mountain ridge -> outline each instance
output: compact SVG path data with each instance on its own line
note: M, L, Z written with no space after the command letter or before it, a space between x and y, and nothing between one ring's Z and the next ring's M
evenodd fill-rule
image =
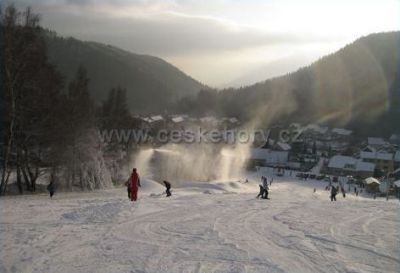
M279 97L278 92L286 92L288 97L294 99L293 109L288 109L284 114L293 120L305 122L316 121L341 126L347 126L358 129L363 126L371 128L378 124L384 125L385 130L393 129L398 131L400 126L394 115L400 110L400 87L399 83L400 71L400 31L376 33L361 37L348 45L335 52L321 58L315 62L292 73L272 79L244 88L242 92L250 92L257 93L257 89L263 88L268 89L275 94L272 100L278 103L282 101L274 98Z
M45 38L48 50L48 56L51 63L55 65L65 78L65 82L70 81L74 76L79 65L83 65L87 69L90 80L89 88L92 95L97 102L100 102L106 98L108 92L111 88L119 86L127 89L128 103L131 109L132 113L154 113L164 111L171 103L184 96L192 96L202 89L207 87L186 74L171 64L160 58L153 56L132 53L114 46L90 41L83 41L70 37L66 38L59 36L54 32L45 31Z
M367 35L358 39L335 52L321 58L309 65L292 72L240 88L228 88L218 92L207 94L203 92L202 96L191 102L196 108L196 115L213 112L221 116L235 116L254 125L265 127L280 124L284 126L293 122L304 123L318 123L327 125L348 127L366 134L373 132L375 127L379 126L385 134L400 131L400 68L400 31L394 31ZM209 107L202 102L211 100L214 96L217 102L215 106ZM177 109L186 109L178 105Z
M386 132L392 128L396 131L400 131L400 119L395 117L400 111L400 31L393 31L370 34L359 38L335 52L322 57L308 65L289 73L239 88L229 88L218 91L211 99L217 98L217 103L212 103L214 109L205 108L204 114L214 113L218 115L239 117L243 120L252 121L264 126L273 123L299 122L303 123L314 122L337 126L348 126L355 129L371 128L377 124L382 124ZM191 98L197 115L201 114L201 100L196 101L196 96L200 90L209 88L160 58L148 55L135 54L117 47L96 42L85 42L72 38L64 38L47 32L46 39L48 45L49 59L56 64L67 81L73 77L79 64L86 66L90 80L90 91L98 102L105 99L109 89L119 86L127 89L128 103L131 112L141 114L170 112L177 108L172 106L181 98ZM182 107L188 111L192 111L191 107ZM181 102L187 103L188 99Z

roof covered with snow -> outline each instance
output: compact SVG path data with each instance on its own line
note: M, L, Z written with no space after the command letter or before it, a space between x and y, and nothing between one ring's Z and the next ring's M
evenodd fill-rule
M374 147L370 146L368 146L364 148L363 147L362 152L376 152L377 151Z
M333 168L340 169L358 171L365 171L370 172L374 171L375 165L375 164L367 162L364 162L359 159L347 156L337 155L331 158L328 165L329 168Z
M372 137L368 137L368 145L384 145L388 143L382 138Z
M179 123L184 121L184 117L180 116L175 116L177 117L173 117L172 120L171 118L172 122L177 123Z
M156 116L146 117L142 118L143 121L150 123L163 120L163 117L160 115L154 115Z
M360 153L360 157L363 159L370 159L385 160L389 161L393 159L393 154L391 153L376 151L378 152L367 152L363 151L361 152Z
M389 139L391 141L395 142L400 140L400 135L394 134L392 134Z
M333 168L345 168L346 165L354 165L354 170L357 160L357 159L352 157L339 155L336 155L331 158L329 162L328 167Z
M156 116L151 116L151 120L154 122L155 121L159 121L163 120L163 117L160 115L154 115Z
M238 119L234 117L229 118L229 121L232 123L237 123L238 121Z
M333 130L332 128L332 133L344 136L348 136L352 134L352 130L348 130L343 128L334 128Z
M208 116L200 118L200 121L204 123L208 123L217 124L218 122L218 121L215 117L211 116Z
M276 144L277 148L283 151L287 151L291 150L291 146L287 143L281 142L277 142Z
M142 118L143 121L151 123L149 122L151 122L151 118L149 117L146 117Z
M321 134L325 134L328 130L330 128L322 126L321 126L317 124L309 124L303 129L308 130L310 130Z
M369 177L365 179L366 184L375 184L373 183L377 184L380 184L380 181L378 179L371 177Z
M223 122L228 122L233 124L238 122L239 120L235 117L225 117L220 120Z

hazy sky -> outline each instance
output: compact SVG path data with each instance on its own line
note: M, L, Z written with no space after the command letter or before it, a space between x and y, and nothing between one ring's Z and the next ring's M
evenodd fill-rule
M158 56L170 62L188 74L206 84L219 87L230 85L237 86L247 84L291 71L339 48L361 36L374 32L398 30L400 25L400 0L333 0L329 1L317 0L199 0L164 0L13 0L20 7L33 6L34 12L42 14L42 25L56 31L62 35L112 44L133 52Z

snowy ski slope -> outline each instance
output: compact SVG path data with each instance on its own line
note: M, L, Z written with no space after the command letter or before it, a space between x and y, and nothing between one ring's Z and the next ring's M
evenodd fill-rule
M174 189L172 199L162 196L163 187L150 181L145 181L138 204L129 202L124 188L88 193L57 193L52 201L45 195L7 197L0 199L0 272L41 272L62 273L83 272L278 272L400 272L400 225L399 204L396 200L372 199L348 194L344 200L340 195L336 203L329 201L329 193L323 190L325 182L309 182L291 181L283 179L272 184L270 194L271 200L255 199L258 188L257 180L246 184L233 181L207 184L190 183L186 188ZM313 187L317 187L317 192L313 193Z

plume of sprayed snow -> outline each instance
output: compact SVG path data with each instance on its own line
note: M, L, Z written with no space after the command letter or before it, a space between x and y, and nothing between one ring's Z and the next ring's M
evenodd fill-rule
M184 184L185 181L199 181L226 180L240 177L243 173L248 151L247 145L243 144L239 144L235 146L218 145L196 144L182 145L184 144L168 144L156 149L143 149L138 151L132 158L129 168L129 172L135 166L142 177L150 177L160 181L164 180L173 181L175 185Z
M151 148L143 148L145 149L141 149L135 153L131 154L129 162L125 169L124 173L128 178L134 167L138 170L140 176L145 177L151 178L152 176L152 171L150 162L151 162L153 156L154 150Z
M246 143L247 144L239 144L233 147L225 147L221 149L219 157L219 162L218 180L228 180L234 178L242 177L246 166L246 163L249 157L250 151L250 144Z

